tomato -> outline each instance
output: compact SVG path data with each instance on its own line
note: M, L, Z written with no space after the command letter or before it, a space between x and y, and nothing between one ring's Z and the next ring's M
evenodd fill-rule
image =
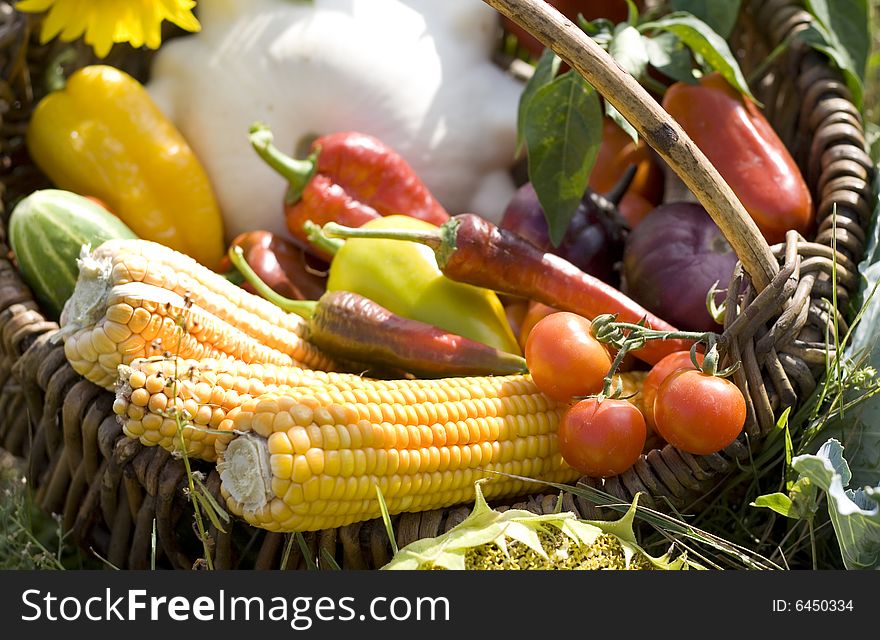
M560 453L567 464L586 476L595 477L609 477L625 472L635 463L644 448L647 432L643 415L634 405L624 400L608 398L599 403L598 398L587 398L571 406L562 416L558 432Z
M591 321L571 312L555 312L537 322L527 338L524 350L527 366L535 383L542 392L559 401L567 401L576 396L585 396L602 392L604 379L611 367L611 359L605 347L593 337L590 331Z
M558 312L555 308L536 301L530 301L525 315L521 323L518 338L519 344L523 350L529 335L536 324L543 318L553 313Z
M689 351L678 351L665 356L653 366L644 380L642 388L642 396L644 404L644 413L649 430L654 430L654 415L653 408L657 390L667 377L679 369L695 369L691 360ZM703 363L703 353L697 353L697 360L699 364Z
M742 431L746 417L746 404L742 393L736 385L727 379L702 373L697 370L680 369L666 378L657 391L654 406L654 418L656 431L669 443L681 450L696 455L707 455L721 450L733 443Z

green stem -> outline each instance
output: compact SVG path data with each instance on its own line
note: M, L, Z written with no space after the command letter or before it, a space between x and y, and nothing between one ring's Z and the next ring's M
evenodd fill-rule
M604 380L602 395L603 398L610 398L616 395L612 389L613 378L629 350L625 345L623 348L619 349Z
M64 70L64 65L76 61L77 53L73 47L66 47L56 56L52 59L46 69L44 77L45 87L49 93L62 90L66 87L66 78Z
M293 313L307 319L311 318L317 305L317 301L295 300L284 297L276 292L260 278L245 260L243 250L238 246L231 246L228 252L229 258L235 267L261 296L285 311Z
M720 356L717 347L719 336L713 332L663 331L652 329L640 324L617 322L615 314L603 314L593 318L591 332L598 341L609 344L620 350L633 350L641 348L648 340L666 340L673 339L693 341L691 352L691 359L695 367L708 375L723 377L729 376L737 369L738 363L722 371L718 371L719 360ZM701 343L706 345L706 351L702 365L697 362L697 346Z
M249 130L249 139L252 146L261 158L283 177L287 180L289 185L286 197L286 203L292 205L299 201L306 186L315 174L317 170L318 151L313 152L304 160L295 159L283 153L273 144L273 135L267 126L261 123L253 123Z
M324 251L330 255L335 255L344 244L344 240L336 238L332 238L324 234L320 225L308 220L303 225L303 229L306 233L308 242L315 247Z
M774 48L750 74L747 79L747 85L753 86L760 81L767 71L777 58L787 51L796 38L796 31L794 35L790 35Z
M433 231L423 231L404 229L368 229L347 227L332 222L324 225L322 229L323 234L330 237L343 238L364 238L398 240L417 242L428 246L435 250L439 250L443 245L443 236L441 230Z

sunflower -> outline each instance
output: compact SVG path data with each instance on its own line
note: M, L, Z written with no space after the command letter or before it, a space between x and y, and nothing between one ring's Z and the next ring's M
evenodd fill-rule
M41 41L44 43L59 35L62 41L71 41L85 34L84 39L101 59L106 56L114 43L126 42L135 47L146 46L155 50L161 43L161 23L167 20L186 30L194 32L200 30L200 24L192 11L196 0L19 0L15 7L22 12L39 13L49 11L42 24Z

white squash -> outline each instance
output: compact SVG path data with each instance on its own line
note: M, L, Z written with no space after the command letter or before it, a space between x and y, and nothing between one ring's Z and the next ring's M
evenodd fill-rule
M199 0L201 32L166 42L155 58L148 89L161 108L174 121L202 161L215 188L222 209L228 237L256 228L286 234L282 209L285 181L257 157L247 140L248 127L260 120L272 129L277 146L286 152L302 156L305 145L316 135L345 130L361 131L375 136L403 155L449 213L474 212L497 222L515 189L508 172L515 154L516 109L522 86L490 59L498 36L497 13L479 0L316 0L310 4L289 0Z

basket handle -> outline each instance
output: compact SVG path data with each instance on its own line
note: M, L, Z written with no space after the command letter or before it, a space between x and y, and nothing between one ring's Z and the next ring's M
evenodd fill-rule
M779 269L768 244L735 194L716 169L678 124L631 75L622 70L615 61L584 32L550 4L541 0L483 0L489 5L524 28L579 73L610 103L615 107L682 180L708 212L733 248L758 291L765 289Z

